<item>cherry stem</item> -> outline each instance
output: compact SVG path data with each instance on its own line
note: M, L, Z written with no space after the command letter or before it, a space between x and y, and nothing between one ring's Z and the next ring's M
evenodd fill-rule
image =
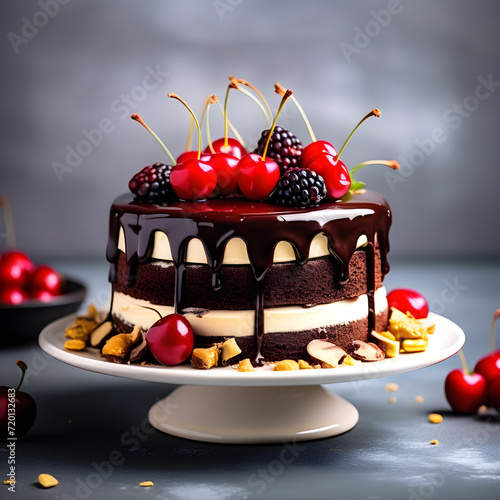
M292 94L291 98L298 110L305 124L311 139L311 142L316 142L317 140L310 123L302 107L299 103L297 99ZM287 90L278 83L275 83L274 88L275 86L275 92L282 96L283 96L286 91Z
M187 140L186 144L185 151L190 151L191 149L192 139L194 131L194 121L191 116L190 118Z
M11 207L8 199L5 195L0 195L0 206L2 209L5 224L5 228L7 239L6 248L11 249L16 249L16 241L15 236L13 219Z
M235 136L236 138L245 149L247 148L243 139L237 130L234 126L229 119L227 119L227 123L229 127ZM219 106L221 110L222 114L224 114L223 108L219 101Z
M269 105L263 94L253 85L247 81L243 79L237 78L233 76L229 76L230 80L233 81L233 80L242 85L246 86L255 92L259 97L262 101L267 110L269 117L273 118L273 114Z
M151 310L157 313L160 319L164 318L163 317L157 309L147 306L142 306L143 308Z
M370 160L372 161L366 161L359 164L352 168L349 172L351 178L353 174L358 170L368 165L376 165L374 164L388 166L394 170L398 170L400 167L399 163L396 161L374 160Z
M243 88L238 85L237 79L231 80L235 85L233 88L243 93L252 99L259 107L263 113L265 117L267 125L267 128L269 128L269 119L268 114L264 106L261 101L260 101L250 92Z
M465 355L463 353L461 349L458 353L461 360L463 370L466 374L470 374L467 362L466 361Z
M379 109L375 108L363 117L360 121L355 127L350 134L342 146L340 150L337 155L337 159L339 159L343 151L353 135L360 125L367 119L372 116L379 117L380 117L381 113Z
M214 103L219 103L217 96L213 94L208 96L204 103L202 111L201 120L202 121L206 110L206 132L208 145L211 152L213 155L215 152L212 142L211 138L209 120L209 113L210 105Z
M227 107L229 92L231 88L234 88L234 84L232 82L227 86L224 102L223 114L224 128L224 142L223 147L226 148L229 146L228 137L228 122Z
M497 319L500 317L500 309L497 309L494 313L491 323L490 334L490 349L492 353L495 349L495 327Z
M201 157L201 132L199 123L193 111L190 107L181 97L174 93L167 93L168 97L171 98L177 99L179 101L186 107L194 121L197 129L198 137L198 150L197 159L199 160Z
M20 360L18 360L16 364L21 369L22 373L22 375L19 383L15 390L17 392L20 388L23 382L25 375L26 371L28 370L28 366L27 365L24 361Z
M131 115L131 118L141 124L159 143L167 154L173 165L176 165L176 161L173 156L165 145L161 140L146 124L140 115L135 113Z
M278 117L282 110L288 98L293 95L293 91L288 88L282 98L281 102L278 109L273 121L272 125L269 131L268 137L263 151L262 157L262 161L265 160L268 148Z

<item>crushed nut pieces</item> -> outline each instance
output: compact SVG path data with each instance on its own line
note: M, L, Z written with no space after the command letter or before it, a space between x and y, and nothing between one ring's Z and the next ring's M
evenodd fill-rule
M430 423L432 423L437 424L442 422L443 420L443 419L442 415L435 413L431 413L428 415L428 419Z
M38 479L41 486L45 487L43 488L48 488L56 486L59 482L55 477L49 474L40 474Z
M384 390L388 392L394 392L398 391L399 387L397 383L387 383L385 386Z
M70 350L79 351L85 349L87 343L82 340L76 339L71 339L66 341L64 345L65 349Z

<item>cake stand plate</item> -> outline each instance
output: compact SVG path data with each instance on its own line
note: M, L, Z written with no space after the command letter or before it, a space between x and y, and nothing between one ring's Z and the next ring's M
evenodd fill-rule
M308 440L332 436L345 432L355 426L358 420L358 412L352 404L321 386L327 384L362 380L393 375L433 365L450 357L461 349L465 341L465 336L460 326L441 316L431 312L428 319L436 324L436 331L430 338L427 350L421 353L407 354L373 363L360 363L354 366L344 366L334 369L325 369L273 372L271 366L258 367L255 372L241 373L230 367L220 367L205 371L185 365L175 367L117 364L104 360L97 349L88 348L83 351L67 351L64 347L64 328L74 320L74 315L59 319L43 329L39 337L39 343L43 350L55 358L70 365L98 373L140 380L182 385L168 396L154 405L149 412L150 423L157 429L177 436L200 441L227 443L261 443Z

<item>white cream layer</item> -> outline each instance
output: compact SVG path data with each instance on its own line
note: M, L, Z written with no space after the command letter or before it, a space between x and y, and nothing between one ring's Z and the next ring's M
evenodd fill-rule
M368 309L368 299L366 293L355 299L348 299L328 304L323 304L308 308L304 308L296 306L287 306L264 309L264 319L265 333L280 332L293 332L344 324L366 318ZM196 334L203 336L232 336L236 337L254 335L254 318L255 312L251 310L236 311L220 310L211 310L200 316L189 312L184 316L189 320ZM114 292L112 312L131 324L139 324L146 330L159 319L158 314L146 306L157 310L161 316L173 313L173 307L154 305L147 301L136 299L118 292ZM386 289L382 286L374 294L376 314L382 313L387 307Z
M241 238L235 237L228 241L225 250L223 264L230 265L249 264L248 254L246 244ZM157 230L154 234L154 242L152 256L154 259L172 261L171 247L168 238L165 233ZM201 240L194 238L188 244L186 263L206 264L208 263L205 249ZM328 240L325 234L320 233L312 240L309 251L309 258L315 258L329 255L328 244ZM274 262L292 262L296 260L295 254L292 245L286 241L282 241L277 244L274 253ZM120 226L119 236L118 249L125 253L125 238L123 228ZM368 244L366 235L363 235L358 238L356 249Z

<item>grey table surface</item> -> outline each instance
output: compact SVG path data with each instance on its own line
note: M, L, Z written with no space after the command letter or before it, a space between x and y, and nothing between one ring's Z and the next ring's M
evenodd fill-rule
M287 442L265 445L231 445L202 443L174 437L151 429L146 414L153 403L173 390L176 386L122 379L85 371L62 363L45 354L35 340L30 344L0 349L0 385L16 385L20 374L14 362L22 358L31 368L23 389L34 396L38 405L38 415L34 427L16 446L16 491L14 495L0 483L0 498L45 499L137 499L296 499L365 498L370 499L497 498L500 490L500 417L491 409L484 415L461 416L451 412L444 395L443 385L446 373L461 365L457 356L427 368L394 376L326 386L353 403L360 412L359 422L351 431L336 437L306 442ZM405 286L417 289L426 295L433 310L447 317L462 327L466 334L465 353L471 366L489 349L489 324L494 310L500 306L500 261L456 260L393 260L386 284L388 289ZM86 283L88 290L87 301L103 306L108 302L107 266L104 261L59 259L49 262L64 272ZM50 473L59 479L59 485L49 490L38 487L39 473ZM0 445L0 470L6 478L8 451L6 445ZM428 423L429 412L439 412L445 417L441 424ZM391 381L399 385L398 392L386 392L385 385ZM139 481L154 481L152 488L140 488ZM413 402L417 395L424 397L421 404ZM430 445L432 439L438 439L439 445Z

